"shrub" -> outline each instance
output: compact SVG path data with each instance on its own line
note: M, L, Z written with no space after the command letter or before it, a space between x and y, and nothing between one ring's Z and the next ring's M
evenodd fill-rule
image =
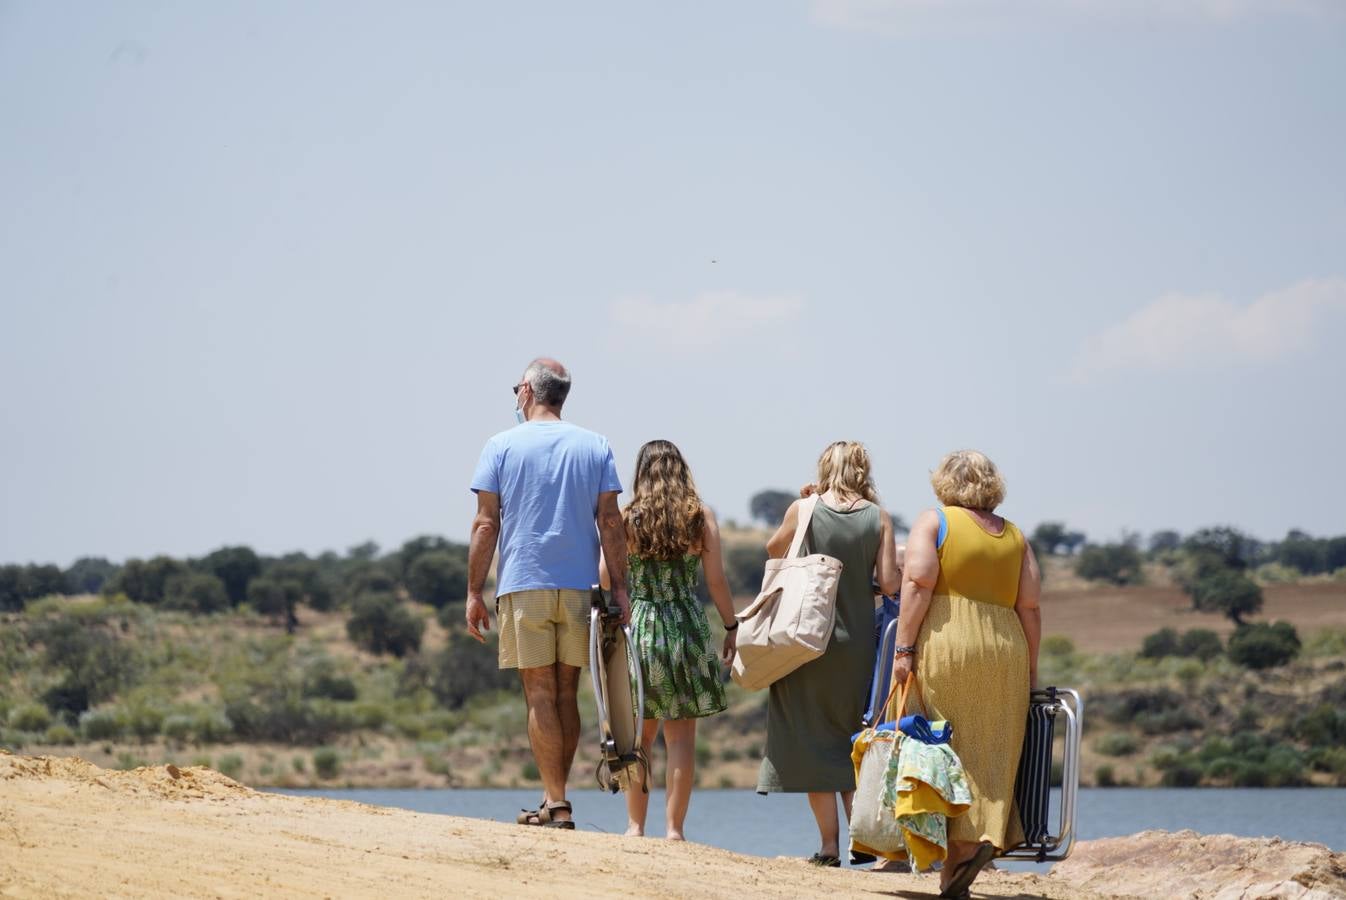
M190 716L182 714L173 714L165 717L161 727L163 736L173 741L181 743L188 741L194 732L194 721Z
M1277 667L1288 663L1298 655L1301 647L1297 633L1291 624L1282 620L1269 625L1262 623L1242 626L1230 637L1227 652L1231 660L1245 668L1262 669Z
M1178 655L1180 640L1178 634L1174 629L1166 627L1147 636L1143 641L1140 656L1147 658L1156 659Z
M320 779L329 780L336 777L340 771L340 760L337 751L330 747L322 747L313 752L313 768Z
M121 711L114 708L88 710L81 715L79 720L81 732L87 741L111 741L120 739L127 731L127 723Z
M293 757L291 762L294 772L298 774L302 774L306 771L307 765L305 758L302 756L297 755Z
M540 778L540 771L534 760L527 760L522 767L521 772L522 779L532 782L537 782Z
M15 707L9 714L9 725L18 730L28 732L41 732L46 730L51 723L51 714L44 705L29 703Z
M1325 628L1316 631L1306 639L1302 653L1306 656L1313 657L1346 656L1346 628Z
M1223 645L1217 633L1207 629L1193 629L1183 633L1180 639L1178 649L1178 655L1200 659L1204 662L1214 658L1223 652Z
M75 561L64 573L66 591L72 594L87 594L98 593L111 577L115 575L118 567L104 558L84 557Z
M221 611L229 607L230 602L223 580L211 574L191 572L170 576L165 583L163 604L164 608L175 609L204 614Z
M218 579L224 589L228 603L236 606L247 598L247 589L250 581L261 573L261 560L251 548L245 546L221 547L200 560L197 565L202 571Z
M1163 771L1161 778L1161 785L1168 787L1193 787L1199 785L1203 774L1201 770L1189 764L1179 763Z
M135 602L157 605L164 600L168 579L175 575L187 574L188 568L184 563L166 556L158 556L147 561L136 559L129 559L114 576L105 583L103 591L107 594L122 593Z
M233 753L229 753L220 757L216 765L216 769L222 774L233 779L237 779L242 770L244 762L243 758L239 754Z
M761 587L765 563L768 557L765 545L754 541L725 542L723 556L726 577L734 594L747 594L756 595Z
M510 670L499 670L494 640L484 646L459 629L448 634L446 646L432 655L423 668L409 666L407 675L414 678L419 673L423 676L425 685L441 705L450 710L458 709L475 696L515 688L518 679Z
M65 673L60 690L48 692L52 707L76 714L110 698L131 685L136 675L136 661L131 649L105 627L82 621L72 616L40 620L30 631L30 637L43 646L43 664L47 669Z
M77 737L74 731L67 725L63 723L56 723L47 728L44 737L44 743L51 745L72 745L76 743Z
M400 657L419 649L425 624L390 593L361 594L353 601L351 618L347 621L347 634L355 644L375 654L389 654Z
M205 743L218 743L230 739L233 735L233 725L227 715L221 711L210 709L200 709L193 718L193 732L198 742Z
M1141 554L1130 542L1100 545L1088 545L1080 553L1076 563L1076 572L1080 577L1093 581L1102 581L1120 586L1141 583L1143 579Z
M1293 724L1292 731L1295 737L1306 742L1312 746L1325 746L1337 744L1346 745L1346 712L1340 712L1331 704L1321 704L1311 712L1298 718Z
M1140 740L1133 735L1123 732L1113 732L1100 737L1095 743L1095 749L1101 754L1112 757L1126 756L1134 753L1140 748Z
M1279 562L1270 562L1262 565L1253 570L1253 577L1259 584L1282 584L1299 582L1304 573L1296 569Z
M1097 767L1095 771L1095 782L1098 787L1116 787L1117 783L1113 766L1104 764Z
M1200 717L1184 709L1179 708L1155 712L1146 712L1138 714L1134 721L1143 733L1149 735L1162 735L1182 731L1201 729L1205 724Z
M467 561L464 553L455 553L444 550L435 550L419 555L409 566L406 577L406 586L411 596L418 601L437 607L442 607L449 603L465 599L467 591Z

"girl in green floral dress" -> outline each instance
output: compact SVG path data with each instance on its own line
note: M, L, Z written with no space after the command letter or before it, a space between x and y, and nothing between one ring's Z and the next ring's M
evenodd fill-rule
M661 722L667 747L666 786L667 790L666 837L681 841L694 778L695 720L726 709L721 667L733 662L736 631L731 595L723 569L718 528L712 511L699 500L687 463L676 446L666 440L648 441L639 451L630 504L623 510L629 554L631 625L644 676L645 718L641 743L648 758ZM727 630L720 655L713 647L710 625L695 591L698 566L704 569L706 586ZM627 835L644 835L649 795L635 784L626 793L629 822ZM607 567L600 563L599 572L607 588Z

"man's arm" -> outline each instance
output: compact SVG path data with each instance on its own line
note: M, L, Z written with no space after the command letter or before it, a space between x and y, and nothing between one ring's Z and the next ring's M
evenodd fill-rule
M484 643L485 639L482 632L490 629L490 616L482 596L487 575L495 553L500 529L500 504L499 495L488 491L477 490L478 510L472 523L469 550L468 597L466 607L466 619L468 632L471 636Z
M599 493L596 517L605 562L613 596L622 611L622 624L628 624L630 617L630 606L627 585L627 549L625 529L621 514L616 490Z

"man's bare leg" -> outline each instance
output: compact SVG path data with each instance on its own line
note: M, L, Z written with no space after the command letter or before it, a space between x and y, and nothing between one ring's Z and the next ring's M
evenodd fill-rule
M577 697L581 669L558 662L555 664L557 691L557 699L556 704L562 739L564 775L567 780L576 755L581 729L581 723Z
M567 772L564 765L565 760L564 739L561 719L558 714L558 690L556 665L519 669L524 690L528 716L528 731L531 748L543 782L546 801L552 803L565 801ZM571 818L567 812L560 811L554 817L558 822Z

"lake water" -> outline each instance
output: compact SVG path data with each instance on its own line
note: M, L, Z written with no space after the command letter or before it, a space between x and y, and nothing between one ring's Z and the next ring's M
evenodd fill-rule
M1346 850L1346 788L1295 789L1080 789L1077 814L1077 840L1126 835L1149 829L1198 831L1321 843L1337 851ZM804 795L759 795L745 790L701 790L694 792L686 826L687 839L751 855L807 857L817 850L817 835ZM536 806L540 790L510 790L430 789L416 790L354 789L350 790L284 790L277 793L335 798L424 812L514 822L519 808ZM626 825L624 798L587 789L570 792L579 829L620 834ZM663 792L654 791L651 800L648 834L663 835ZM1006 868L1037 868L1030 864L1012 864Z

